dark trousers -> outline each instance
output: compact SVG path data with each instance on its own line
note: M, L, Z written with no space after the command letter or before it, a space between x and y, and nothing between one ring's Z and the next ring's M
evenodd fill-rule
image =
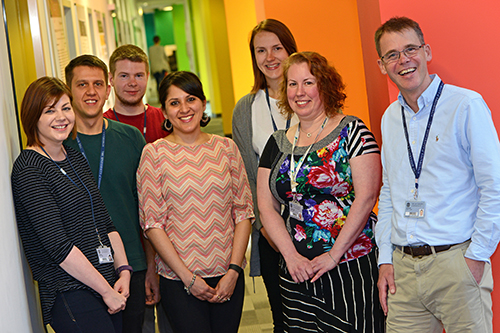
M145 307L145 278L146 270L133 272L130 282L130 295L127 300L126 307L123 313L123 333L141 333L144 319Z
M74 290L58 294L51 311L52 319L50 324L56 333L62 333L122 333L122 312L112 315L108 314L108 308L102 299L95 296L90 290Z
M166 74L166 71L164 70L161 72L154 72L153 75L155 78L157 85L158 97L159 99L159 89L161 81L162 81Z
M259 251L260 257L261 273L267 292L272 314L275 333L279 333L284 332L283 316L282 307L282 302L279 283L279 264L280 254L271 247L265 237L260 233L259 242Z
M242 272L239 277L236 284L234 292L229 301L222 303L211 303L207 301L202 301L192 295L187 295L182 281L170 280L160 276L160 284L161 302L166 312L173 330L175 333L195 332L200 333L234 333L238 332L242 311L244 296L244 276ZM209 286L215 288L221 277L216 277L204 279Z

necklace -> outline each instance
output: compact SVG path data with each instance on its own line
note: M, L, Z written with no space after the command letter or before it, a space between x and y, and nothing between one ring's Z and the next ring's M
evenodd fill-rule
M302 128L300 129L305 135L306 133L307 138L310 138L312 135L314 133L322 127L323 125L321 124L320 126L313 131L311 132L305 132Z

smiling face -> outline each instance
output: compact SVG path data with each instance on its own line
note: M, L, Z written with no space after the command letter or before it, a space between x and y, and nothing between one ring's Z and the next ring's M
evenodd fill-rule
M291 108L297 115L300 120L313 120L320 116L325 117L325 111L321 100L316 78L311 73L307 63L302 62L291 65L288 70L287 89L287 94L288 102Z
M59 100L58 102L53 105L54 101L51 104L44 107L37 124L37 132L39 141L45 146L60 146L64 140L68 138L74 126L75 120L75 115L72 108L70 98L64 94Z
M266 31L261 31L254 37L254 46L256 62L260 70L265 76L267 81L277 80L281 80L283 75L282 62L289 56L276 34Z
M386 64L380 59L378 59L378 64L382 73L389 75L390 79L395 83L408 103L417 99L430 84L432 80L429 75L427 66L427 62L432 59L432 53L429 45L425 45L418 51L416 55L410 58L403 53L400 54L400 58L396 61L392 63ZM407 29L400 32L391 32L383 34L380 40L380 46L381 54L384 55L394 51L401 51L411 46L418 46L422 44L415 31L411 29Z
M200 122L206 107L206 102L195 96L187 93L173 84L168 89L168 91L165 103L165 116L173 124L173 135L198 135L201 131Z
M78 117L85 118L91 118L102 117L102 109L109 95L110 88L105 79L104 73L102 69L97 67L78 66L73 69L73 77L70 88L73 95L73 107Z
M114 74L110 72L110 82L114 89L118 101L124 105L129 106L136 106L142 104L142 99L146 92L149 75L146 64L142 62L134 62L127 59L116 61L115 67L116 67Z

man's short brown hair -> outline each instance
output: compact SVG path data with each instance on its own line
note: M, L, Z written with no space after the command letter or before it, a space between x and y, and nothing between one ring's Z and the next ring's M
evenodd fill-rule
M415 31L421 43L421 44L425 44L424 37L423 33L418 23L410 18L404 17L393 17L387 21L381 26L377 30L375 34L375 39L376 49L380 58L382 56L380 46L380 40L383 34L393 32L401 32L405 30L411 30Z
M144 63L146 68L146 72L149 73L149 65L148 58L144 51L140 48L134 45L130 44L126 44L119 47L112 53L109 63L110 69L111 74L114 75L116 70L116 62L122 60L129 60L135 62Z

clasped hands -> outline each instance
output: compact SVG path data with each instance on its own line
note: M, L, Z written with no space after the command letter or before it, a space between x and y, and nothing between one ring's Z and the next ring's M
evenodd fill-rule
M234 291L235 286L238 278L238 273L230 269L220 280L215 288L210 287L203 278L197 276L193 285L190 289L191 294L199 299L203 301L207 301L211 303L223 303L229 301Z
M310 279L312 283L317 280L325 273L337 266L337 262L333 259L329 253L327 252L310 260L303 256L297 253L291 260L286 260L288 270L292 278L296 283L303 282Z

